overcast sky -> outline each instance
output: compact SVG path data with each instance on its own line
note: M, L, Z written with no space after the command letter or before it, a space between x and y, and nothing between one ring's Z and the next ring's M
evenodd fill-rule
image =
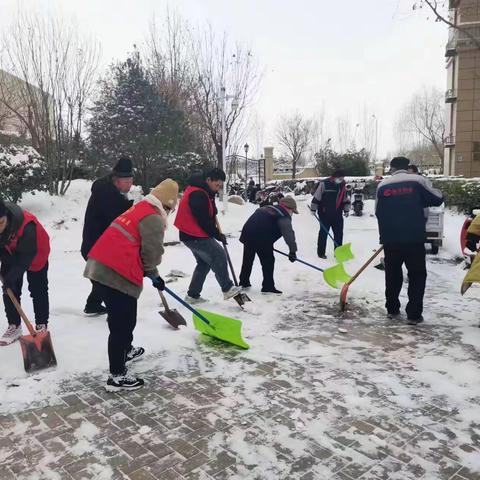
M93 35L101 42L104 63L124 58L134 44L142 44L152 15L161 17L167 4L195 25L209 21L217 31L227 31L231 39L243 42L250 46L259 63L266 68L257 103L252 108L265 122L265 144L275 144L273 130L279 116L295 110L312 116L324 108L331 127L327 136L336 136L335 118L348 114L353 126L363 121L362 114L365 105L379 120L378 154L383 155L396 149L392 126L397 112L413 93L424 85L444 89L446 82L444 50L447 34L446 26L412 10L412 0L169 0L21 0L0 0L0 31L5 28L19 3L27 7L33 5L68 17L75 16L81 30Z

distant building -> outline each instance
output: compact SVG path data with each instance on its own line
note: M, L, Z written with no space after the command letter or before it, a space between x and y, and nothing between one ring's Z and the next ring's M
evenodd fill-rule
M450 0L451 21L461 29L451 27L446 49L447 67L447 81L446 102L447 106L444 166L444 175L461 175L467 177L480 177L480 29L480 0Z
M282 160L278 161L274 158L273 151L273 147L264 147L266 178L267 182L271 180L285 180L292 179L292 167ZM295 179L303 179L307 178L318 177L318 173L314 165L309 165L305 166L298 166L297 169Z

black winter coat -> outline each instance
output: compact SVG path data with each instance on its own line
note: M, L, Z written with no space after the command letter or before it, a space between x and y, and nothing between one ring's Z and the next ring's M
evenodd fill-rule
M289 247L289 252L297 252L297 247L294 232L292 226L292 221L291 217L285 209L280 206L266 206L256 210L247 221L244 226L239 241L245 244L260 245L273 245L282 236Z
M332 178L327 178L319 183L312 200L312 207L316 207L320 217L325 217L330 218L338 216L342 216L345 204L349 202L346 193L346 186L345 182L338 184L334 182Z
M25 227L22 235L19 239L14 253L10 254L5 248L18 231L24 220L23 210L18 206L9 202L4 202L7 209L8 226L0 236L0 260L2 264L1 271L4 278L5 285L12 287L19 278L23 276L25 272L31 265L37 253L37 238L36 227L33 222L28 223Z
M130 208L133 204L133 200L128 200L126 196L121 193L112 182L112 176L108 175L97 180L93 183L91 190L91 195L86 210L82 237L81 254L86 261L89 252L98 239L112 222L120 215Z
M384 245L412 243L424 243L426 239L426 221L424 209L431 206L440 206L443 202L443 196L440 191L432 187L431 183L426 178L419 175L410 174L403 170L398 170L379 184L377 189L376 214L378 221L380 237L380 243Z

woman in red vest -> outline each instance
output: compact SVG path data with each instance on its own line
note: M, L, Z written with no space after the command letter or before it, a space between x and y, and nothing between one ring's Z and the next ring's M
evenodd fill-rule
M48 261L50 250L49 236L36 217L27 211L12 203L0 201L0 253L1 267L0 272L3 279L3 297L8 324L8 328L0 340L0 346L9 345L22 335L21 318L5 291L8 287L12 290L16 298L20 300L23 282L23 277L26 271L28 286L33 303L37 331L46 331L49 317L48 278Z
M108 350L110 369L110 374L105 387L107 391L136 390L144 385L144 380L127 374L126 363L138 359L146 351L141 347L132 347L133 333L137 319L137 301L141 293L144 277L150 278L154 287L162 291L165 285L157 269L164 253L163 242L167 221L167 215L176 208L178 193L178 184L170 178L162 182L144 199L116 218L90 250L84 276L93 281L107 308L109 329Z

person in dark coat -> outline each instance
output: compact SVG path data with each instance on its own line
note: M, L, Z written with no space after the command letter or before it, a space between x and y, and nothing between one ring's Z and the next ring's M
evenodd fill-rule
M400 306L399 296L403 283L402 265L406 265L409 280L408 293L409 300L406 309L408 323L417 324L423 322L423 300L427 276L425 243L426 239L426 228L425 207L440 206L443 202L443 194L438 190L433 188L428 179L419 175L411 175L407 170L410 161L404 157L394 157L390 163L392 175L381 182L378 187L377 192L376 214L378 221L380 237L380 242L384 247L386 309L389 317L394 318L400 314Z
M338 247L343 244L343 231L344 225L343 214L349 212L350 204L347 195L345 179L345 172L340 169L333 172L332 176L320 182L313 196L311 207L312 211L317 211L318 216L321 224L324 228L320 228L318 236L317 249L317 253L320 258L326 259L326 249L328 232L332 229L335 242Z
M92 186L91 191L91 195L86 209L82 239L81 252L84 259L87 260L88 254L96 242L111 223L116 218L130 208L133 204L133 200L128 200L127 195L130 190L133 183L133 168L131 160L125 157L121 157L113 169L112 173L95 181ZM106 307L102 305L102 299L98 288L95 283L92 283L92 289L90 294L87 299L84 311L86 315L99 315L107 313Z
M282 292L276 289L274 281L274 260L273 244L282 236L289 248L289 258L291 262L296 261L297 246L292 225L292 214L298 214L296 202L292 197L287 196L281 199L278 206L267 206L259 208L247 221L243 227L240 239L244 246L242 269L240 275L240 283L242 287L247 288L251 286L250 277L255 257L257 254L262 266L263 276L262 293L269 294L281 294Z
M197 263L187 294L186 300L193 305L207 301L200 296L207 274L212 270L223 293L225 300L231 299L241 292L241 288L235 287L229 275L226 255L224 249L218 242L226 243L226 237L219 230L216 222L217 210L215 203L215 197L217 193L221 189L226 178L225 172L218 168L212 168L204 174L200 173L192 175L188 181L188 185L181 199L174 225L180 232L180 241L191 250Z
M49 236L36 217L29 212L12 203L0 201L0 253L1 267L0 271L3 281L3 298L8 325L6 332L0 339L0 345L4 346L12 343L22 335L21 318L7 293L7 289L11 290L18 301L20 301L22 290L24 273L27 273L28 288L32 297L37 331L46 331L49 317L48 276L48 261L50 250Z

